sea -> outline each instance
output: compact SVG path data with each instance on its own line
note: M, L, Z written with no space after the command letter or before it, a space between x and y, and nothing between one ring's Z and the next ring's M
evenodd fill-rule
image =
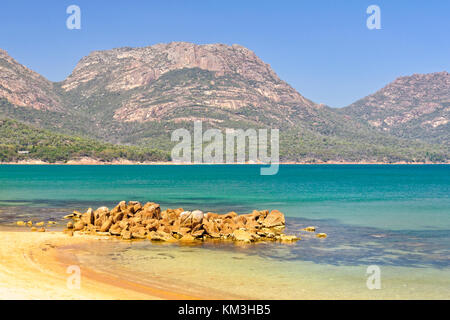
M450 299L450 165L281 165L277 174L270 176L260 174L261 165L122 165L75 166L57 165L0 165L0 230L24 231L24 227L16 227L16 221L58 221L57 230L64 227L63 216L75 210L83 211L102 206L114 207L121 200L151 201L159 203L163 209L170 208L198 209L207 212L225 213L232 211L242 214L253 210L276 209L285 214L287 224L286 233L298 235L303 239L290 245L274 242L242 245L230 242L206 242L193 245L163 244L147 241L99 241L93 245L70 248L81 266L85 266L97 271L124 277L139 284L165 288L170 284L172 290L200 295L206 291L213 297L269 299ZM315 226L317 231L328 234L326 239L319 239L312 233L301 231L306 226Z

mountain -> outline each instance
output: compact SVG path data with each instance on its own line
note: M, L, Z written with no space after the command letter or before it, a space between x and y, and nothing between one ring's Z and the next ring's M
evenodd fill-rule
M450 74L446 71L428 74L415 74L411 76L401 77L375 93L355 102L339 111L355 120L361 121L381 131L387 132L398 137L419 140L448 145L450 140Z
M6 51L0 49L0 96L14 105L22 107L26 107L38 110L50 110L57 111L62 109L61 103L61 99L55 92L55 88L54 84L38 74L28 69L20 64L8 55Z
M70 136L74 135L119 145L133 145L148 149L158 149L168 153L174 145L170 140L171 131L178 128L192 129L194 119L203 121L205 130L209 128L280 128L280 143L281 161L444 161L448 159L449 150L438 145L397 137L385 131L381 131L364 121L307 99L278 77L273 70L250 50L238 45L231 46L220 44L197 45L183 42L175 42L142 48L122 48L93 52L80 60L70 76L62 82L53 83L22 66L3 52L0 56L0 64L3 68L0 78L8 90L0 91L0 110L4 116L35 127Z
M219 123L226 119L240 121L270 124L292 124L303 114L315 114L316 105L303 97L295 90L277 76L270 67L262 61L250 50L238 45L228 46L221 44L197 45L191 43L177 42L166 44L160 44L143 48L124 48L94 52L81 60L73 72L61 85L63 92L72 97L76 95L81 98L71 106L77 109L84 109L94 113L100 108L105 108L103 96L114 96L111 107L112 117L121 122L144 122L164 120L174 122L200 120Z

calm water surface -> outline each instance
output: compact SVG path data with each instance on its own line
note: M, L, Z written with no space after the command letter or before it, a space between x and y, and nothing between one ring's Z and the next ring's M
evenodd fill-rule
M213 273L210 281L218 281L214 285L223 292L232 292L243 297L258 293L258 297L273 298L315 297L342 298L348 297L377 298L450 298L450 165L397 165L393 166L323 165L283 165L276 176L259 176L259 166L9 166L0 166L0 224L8 226L20 219L58 219L72 210L105 205L111 207L121 200L156 201L164 207L179 207L224 213L230 211L246 213L254 209L278 209L288 216L288 231L297 235L304 226L313 225L330 236L322 241L302 232L303 240L293 245L270 243L242 247L229 244L206 244L188 248L178 245L160 246L147 242L128 243L118 242L99 242L98 247L88 249L78 256L80 263L95 265L106 272L114 272L139 275L136 280L144 282L148 279L163 278L167 270L180 277L179 282L188 285L199 282L195 274L184 272L180 266L190 265L203 274ZM382 290L367 290L365 269L370 265L378 265L382 271ZM252 286L246 286L245 292L238 280L250 273L254 278ZM289 289L281 293L273 288L281 286Z

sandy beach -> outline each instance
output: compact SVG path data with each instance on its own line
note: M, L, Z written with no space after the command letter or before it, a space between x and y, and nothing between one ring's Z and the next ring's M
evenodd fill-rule
M83 237L70 237L60 232L37 233L6 231L1 231L0 236L0 242L4 245L0 246L0 299L140 299L200 299L196 297L144 286L111 276L101 275L85 268L82 269L82 283L79 289L68 289L67 280L71 274L67 273L67 269L70 264L70 257L63 258L57 253L59 247L72 245L88 241L99 241Z
M109 162L101 161L97 159L86 157L76 159L72 159L66 162L59 162L51 163L43 161L39 159L28 159L12 162L0 162L0 165L195 165L195 163L179 163L172 161L141 162L138 162L125 159L119 159ZM449 164L450 162L407 162L403 161L395 162L365 161L334 161L336 160L325 161L315 160L313 159L309 161L287 161L275 162L272 164L285 165L315 165L319 164L326 165L334 164L349 165L400 165L409 164L413 165L430 164ZM201 163L201 165L240 165L244 164L247 165L269 165L262 163L244 162L246 163Z

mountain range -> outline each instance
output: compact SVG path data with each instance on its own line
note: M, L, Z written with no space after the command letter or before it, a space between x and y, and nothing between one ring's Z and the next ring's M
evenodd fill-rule
M280 128L280 153L282 161L319 162L333 161L372 162L447 162L449 158L449 145L450 75L446 72L401 77L377 92L346 107L338 109L315 103L303 96L282 79L252 51L239 45L208 44L203 46L180 41L141 48L122 48L93 52L80 60L70 76L61 82L52 82L18 63L4 51L0 49L0 111L5 123L29 127L31 132L38 130L61 137L94 140L101 145L152 151L152 156L144 160L155 160L154 154L160 155L160 160L166 159L173 144L170 140L170 133L177 128L192 128L194 120L201 120L206 128ZM22 137L20 144L5 138L0 145L0 157L2 148L9 150L1 161L13 161L25 156L14 156L18 150L36 150L36 141ZM73 152L66 148L65 155L57 158L62 161L78 157L84 152ZM115 158L129 158L126 153L116 151ZM106 161L102 154L88 154Z

